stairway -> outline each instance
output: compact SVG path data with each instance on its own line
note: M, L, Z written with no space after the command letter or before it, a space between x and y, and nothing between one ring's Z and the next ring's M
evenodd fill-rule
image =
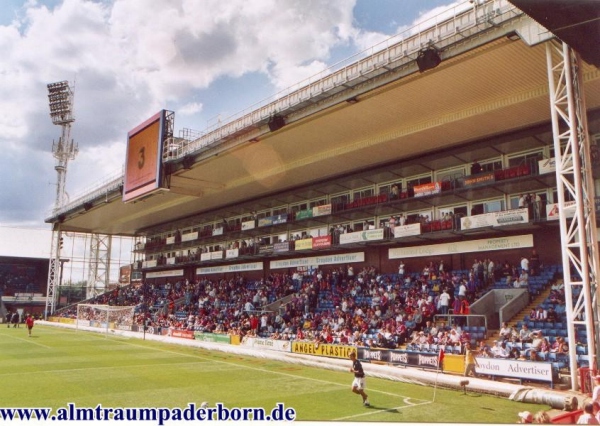
M506 323L515 330L519 331L520 327L517 327L517 323L530 313L532 309L536 308L546 300L549 296L551 292L551 287L549 284L548 287L540 292L533 300L516 315ZM496 340L498 340L499 334L499 330L488 330L486 342L487 346L493 347Z

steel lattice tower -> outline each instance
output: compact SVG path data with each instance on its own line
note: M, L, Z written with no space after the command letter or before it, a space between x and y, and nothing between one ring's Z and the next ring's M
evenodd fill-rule
M73 113L73 93L67 81L47 84L50 113L53 124L61 126L61 136L57 142L53 142L52 152L57 161L55 168L57 175L56 195L54 207L55 213L66 203L65 194L66 196L65 186L68 162L74 159L78 151L78 147L70 136L72 124L75 120ZM49 265L48 281L46 301L45 317L54 311L56 301L55 292L56 286L60 284L60 273L59 268L63 266L60 261L60 255L63 239L59 222L53 228Z
M587 334L590 363L590 368L595 370L598 345L596 332L598 328L600 310L598 306L598 279L599 273L596 222L594 182L591 169L590 142L581 72L581 60L578 54L566 44L555 41L547 45L547 62L552 121L556 159L557 187L561 241L563 246L562 257L568 330L571 379L571 390L578 390L577 376L576 335L577 327L584 328ZM566 204L567 194L576 203L572 208ZM571 208L572 216L566 213Z

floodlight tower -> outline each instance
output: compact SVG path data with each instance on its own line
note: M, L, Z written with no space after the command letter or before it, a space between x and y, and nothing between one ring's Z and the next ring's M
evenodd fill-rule
M62 126L62 134L57 143L53 142L52 152L57 161L55 168L57 172L57 181L55 205L55 210L63 206L65 202L65 186L68 161L73 160L78 152L78 147L70 137L72 123L75 121L72 110L73 104L73 93L69 86L68 81L47 84L50 112L53 124Z
M53 142L52 152L57 161L55 168L57 172L57 181L54 211L58 211L65 203L65 185L68 161L75 158L78 148L70 136L72 124L75 120L73 116L73 93L67 81L47 84L50 113L53 124L61 126L62 134L57 143ZM60 285L63 263L60 256L63 240L60 221L53 226L48 276L46 302L45 318L54 312L56 304L56 298L55 289Z

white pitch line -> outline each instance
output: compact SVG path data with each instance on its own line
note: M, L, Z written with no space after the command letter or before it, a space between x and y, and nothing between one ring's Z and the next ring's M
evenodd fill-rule
M33 344L39 346L49 349L55 349L51 347L41 344L29 339L19 338L21 337L12 336L8 334L0 334L0 337L8 337L14 339L19 340Z
M185 363L179 363L175 364L171 363L147 364L139 364L123 366L122 365L118 366L90 367L83 368L65 369L48 370L38 371L18 372L0 373L0 377L10 376L15 375L26 375L31 374L38 375L48 373L65 373L87 371L101 370L127 368L134 368L143 367L143 368L159 366L167 366L172 367L192 365L197 365L201 363L197 362L187 362ZM213 371L221 371L221 369L210 370ZM222 371L225 371L224 367Z
M381 413L386 412L390 412L394 410L400 410L413 407L425 405L433 403L432 401L426 401L426 402L415 404L410 403L409 405L394 407L386 409L371 410L369 409L363 413L343 417L334 419L331 421L342 421L355 418L370 416Z
M193 354L187 354L165 349L145 346L126 341L119 341L117 342L136 347L147 349L149 348L157 351L174 354L182 356L186 356L212 362L220 363L228 365L233 365L247 369L267 373L311 381L343 387L350 387L350 384L345 384L307 377L287 373L279 372L257 367L253 367L241 364L204 357ZM411 399L410 397L370 388L369 391L386 395ZM429 404L431 401L427 401Z

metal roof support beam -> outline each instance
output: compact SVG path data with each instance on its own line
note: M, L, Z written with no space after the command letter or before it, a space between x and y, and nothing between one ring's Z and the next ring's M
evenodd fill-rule
M556 171L563 267L571 378L571 390L578 390L576 340L576 326L584 326L587 333L590 368L594 370L597 366L596 358L598 341L596 333L598 329L598 270L598 249L594 200L594 184L591 169L590 145L581 72L582 63L579 55L566 44L554 41L546 44L547 65L554 145L556 156ZM566 194L575 202L573 218L567 218Z
M109 285L111 256L112 236L108 235L92 234L90 244L90 252L89 269L86 294L86 298L92 298L108 290Z
M59 269L62 266L60 260L60 253L62 234L60 227L60 223L58 223L53 230L51 238L51 246L49 263L47 287L46 304L44 315L44 319L47 320L48 316L54 313L56 306L56 289L59 284L60 286Z

